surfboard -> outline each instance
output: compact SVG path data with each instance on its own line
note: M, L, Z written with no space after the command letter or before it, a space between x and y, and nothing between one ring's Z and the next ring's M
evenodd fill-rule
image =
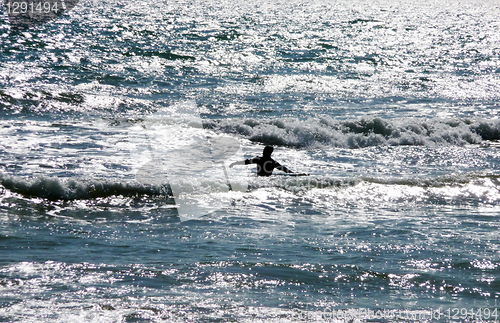
M273 172L272 176L286 176L293 177L306 176L310 176L310 174L304 173L275 173ZM256 174L257 172L257 170L255 169L251 169L252 173Z

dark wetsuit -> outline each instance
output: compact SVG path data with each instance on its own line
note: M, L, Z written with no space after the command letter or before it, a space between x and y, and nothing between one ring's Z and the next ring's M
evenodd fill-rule
M260 176L271 176L274 169L276 168L283 171L287 173L292 173L290 170L280 164L270 157L264 156L260 157L257 157L250 159L245 160L245 165L252 164L257 164L257 175Z

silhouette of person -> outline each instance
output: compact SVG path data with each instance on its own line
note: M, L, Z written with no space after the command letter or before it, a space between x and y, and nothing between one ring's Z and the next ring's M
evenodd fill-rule
M294 173L284 166L283 166L270 157L274 149L270 146L266 146L263 151L263 155L261 157L257 157L250 159L245 160L231 163L229 166L231 168L236 165L240 165L257 164L257 176L271 176L273 171L275 168L282 171L286 173Z

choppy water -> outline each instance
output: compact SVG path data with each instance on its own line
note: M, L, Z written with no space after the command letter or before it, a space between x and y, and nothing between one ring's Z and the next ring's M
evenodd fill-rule
M151 321L196 322L257 322L444 321L498 320L500 289L499 207L500 193L500 104L500 4L487 0L470 2L305 1L144 1L131 3L115 1L81 1L72 11L52 22L24 31L11 31L6 16L0 23L0 321L45 322L136 322ZM307 177L256 178L249 166L226 167L227 178L221 164L258 155L268 144L275 146L274 158L293 170L312 174ZM206 144L223 136L237 140L239 150L206 153ZM183 218L182 201L195 202L194 216ZM197 171L185 174L162 168L171 165L196 167ZM186 195L175 195L179 186Z

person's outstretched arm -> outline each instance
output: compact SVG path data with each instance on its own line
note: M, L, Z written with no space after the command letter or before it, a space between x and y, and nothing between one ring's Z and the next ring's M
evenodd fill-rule
M284 166L280 165L277 167L276 167L277 169L282 171L286 173L292 173L294 172L290 170Z
M244 161L239 161L231 163L229 166L231 168L236 165L245 165L246 163L245 159Z

